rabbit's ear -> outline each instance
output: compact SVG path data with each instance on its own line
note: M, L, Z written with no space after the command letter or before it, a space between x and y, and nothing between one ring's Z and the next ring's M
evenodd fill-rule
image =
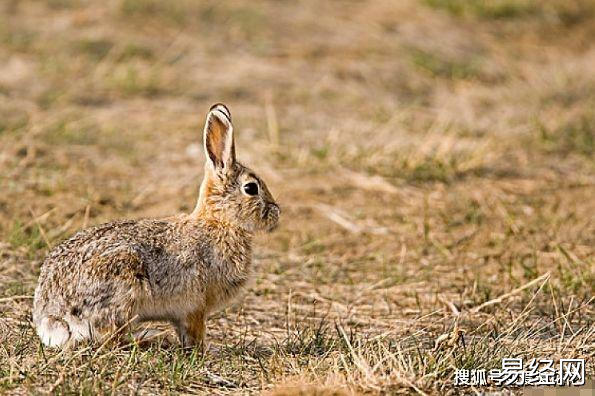
M204 131L204 146L207 159L210 163L214 170L222 170L226 171L232 166L235 161L235 153L233 132L233 128L231 120L231 115L227 107L220 102L212 106L207 116Z

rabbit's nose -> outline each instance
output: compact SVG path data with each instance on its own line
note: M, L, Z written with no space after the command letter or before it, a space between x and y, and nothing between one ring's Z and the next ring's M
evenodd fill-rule
M276 203L270 203L271 209L277 212L278 216L279 215L281 214L281 210L280 206Z

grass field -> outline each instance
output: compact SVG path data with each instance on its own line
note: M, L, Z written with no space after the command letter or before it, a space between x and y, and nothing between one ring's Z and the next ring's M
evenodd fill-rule
M0 3L0 393L126 394L183 393L360 394L454 394L489 390L453 386L455 368L499 369L501 358L587 358L587 376L594 376L595 302L595 3L590 0L464 0L276 1L106 0L5 0ZM42 260L50 248L83 227L121 218L159 217L193 210L203 170L202 125L210 104L221 101L229 105L235 120L238 157L264 177L284 211L278 231L257 238L255 249L256 279L236 304L213 316L208 325L209 350L204 355L159 342L148 345L83 345L75 351L61 352L42 348L30 323L32 296Z

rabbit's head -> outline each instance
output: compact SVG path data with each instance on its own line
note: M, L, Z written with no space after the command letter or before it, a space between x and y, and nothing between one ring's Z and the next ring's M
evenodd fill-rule
M280 208L273 198L266 185L253 171L236 161L233 130L230 111L225 105L219 103L212 106L207 116L204 131L204 146L206 158L204 179L201 185L199 201L197 211L202 215L210 216L233 225L238 225L249 232L262 231L271 231L277 227L280 213Z

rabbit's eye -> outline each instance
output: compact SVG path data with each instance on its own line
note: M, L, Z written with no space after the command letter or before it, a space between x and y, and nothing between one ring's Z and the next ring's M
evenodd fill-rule
M258 194L258 186L257 184L253 182L248 182L250 183L246 183L243 187L244 192L248 195L253 196Z

